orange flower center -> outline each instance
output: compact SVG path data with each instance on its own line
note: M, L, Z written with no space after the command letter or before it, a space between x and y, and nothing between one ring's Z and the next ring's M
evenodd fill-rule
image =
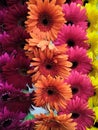
M52 68L52 64L46 64L46 69L50 69L49 70Z

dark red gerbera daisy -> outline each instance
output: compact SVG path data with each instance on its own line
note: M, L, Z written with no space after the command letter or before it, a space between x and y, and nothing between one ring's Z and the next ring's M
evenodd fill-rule
M29 0L7 0L7 4L10 6L18 3L23 5L24 4Z
M4 109L1 113L0 111L0 130L19 130L19 126L23 119L24 119L25 115L24 113L17 113L11 112L5 108Z
M7 80L8 83L13 84L14 87L18 89L18 88L20 89L24 89L26 88L26 84L31 84L31 79L29 74L27 74L27 70L29 70L29 66L30 62L28 58L26 57L24 53L18 53L15 58L14 58L4 66L3 67L3 73L5 80Z
M0 82L0 103L1 107L5 107L5 106L11 111L18 112L16 111L21 112L21 111L25 113L26 113L28 112L31 105L31 100L32 98L30 93L24 93L19 90L15 89L13 85L9 85L6 81L5 83Z
M7 31L12 32L10 31L14 30L19 27L24 28L25 26L24 21L26 20L27 12L27 7L25 3L25 5L15 4L14 5L10 7L6 15L5 19L4 19Z

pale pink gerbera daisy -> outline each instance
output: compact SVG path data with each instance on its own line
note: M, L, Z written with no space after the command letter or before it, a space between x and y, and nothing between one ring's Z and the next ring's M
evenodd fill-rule
M66 109L61 111L60 114L65 114L66 113L67 114L72 113L72 114L71 118L72 117L74 121L75 122L77 123L77 127L76 130L86 130L86 127L91 127L93 125L94 121L94 111L93 113L92 109L89 108L87 103L83 100L77 97L74 99L70 100L66 108Z
M73 71L66 81L67 83L71 85L71 86L73 97L74 98L77 96L85 100L89 100L87 99L91 96L93 96L94 92L94 90L90 80L87 75L82 74L76 71Z
M73 24L81 26L84 30L85 29L87 28L87 21L86 23L87 18L86 13L86 9L80 6L81 5L77 5L77 4L72 2L71 4L67 4L63 5L63 11L65 15L65 18L67 22L66 23L67 25L70 24L72 25Z
M80 47L82 47L86 49L88 48L88 44L86 43L87 39L86 33L81 27L73 25L72 26L70 25L66 26L68 25L64 25L60 31L56 40L54 43L56 45L67 44L69 48L71 47L75 47L76 45Z
M92 68L91 63L91 59L87 56L87 52L85 48L84 50L81 46L80 48L77 46L74 48L71 47L68 51L67 53L69 56L69 61L72 62L73 66L72 64L72 71L76 70L77 71L82 73L87 74L91 71L91 66Z

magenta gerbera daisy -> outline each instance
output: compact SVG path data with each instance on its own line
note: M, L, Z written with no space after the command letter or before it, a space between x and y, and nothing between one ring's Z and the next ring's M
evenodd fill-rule
M26 87L27 82L29 84L31 84L31 79L29 74L27 74L27 72L29 69L30 62L28 58L23 54L25 53L18 53L15 58L14 58L4 66L3 67L3 73L5 80L7 80L8 83L13 84L13 86L16 88L23 89L27 88Z
M69 59L70 63L71 61L73 65L72 66L72 71L76 70L77 71L82 73L87 74L91 71L91 66L92 68L91 62L92 60L87 56L87 52L85 48L84 50L81 46L80 48L77 46L74 48L71 47L68 51Z
M64 2L70 4L71 2L75 2L77 4L82 4L82 0L66 0L66 2Z
M4 21L6 26L6 30L10 32L13 30L14 30L18 27L24 28L25 26L24 22L25 22L27 14L27 7L25 3L25 5L15 4L14 5L10 7L5 17Z
M81 9L81 6L77 5L77 4L72 2L71 4L64 4L63 7L63 11L65 15L65 18L67 22L66 21L67 26L68 24L72 25L72 24L81 26L84 30L85 29L87 28L87 21L86 23L87 18L86 13L86 9L82 7ZM78 11L78 16L77 14Z
M73 47L77 46L82 47L86 49L88 48L88 44L86 43L87 39L86 33L81 27L73 25L72 26L70 25L66 26L68 25L64 25L60 31L56 40L54 43L56 45L67 44L69 48L72 47Z
M65 113L67 114L72 113L72 116L71 116L73 119L77 124L77 129L75 130L86 130L86 127L91 127L93 125L94 121L94 111L93 113L92 109L89 108L87 103L83 100L77 97L74 99L70 100L66 108L66 109L61 112L60 113L60 114Z
M70 75L66 81L67 83L71 85L71 86L73 97L74 98L77 96L81 98L81 99L88 100L88 99L91 95L92 97L94 93L94 89L90 80L87 75L84 75L76 71L73 71Z
M31 94L27 93L27 94L24 93L19 90L16 90L13 85L9 85L6 81L5 83L1 82L0 83L0 106L5 107L5 106L11 111L18 112L16 111L21 112L21 111L25 113L26 113L28 112L31 105Z
M20 124L20 129L18 130L34 130L35 125L34 120L26 120Z
M0 112L0 130L19 130L19 126L23 119L24 119L25 115L24 113L17 113L11 112L5 108L4 108L3 112Z

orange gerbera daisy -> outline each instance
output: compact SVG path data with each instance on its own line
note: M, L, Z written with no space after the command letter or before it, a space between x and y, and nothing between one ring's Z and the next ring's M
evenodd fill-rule
M71 117L71 114L67 115L63 114L65 115L54 115L53 111L52 113L51 111L49 115L42 114L38 115L35 115L36 119L37 119L35 123L36 124L35 129L38 130L76 130L76 129L75 126L76 128L76 123L74 122L73 121L70 117Z
M65 0L49 0L47 1L54 3L52 4L61 5L63 4L67 1ZM29 0L30 1L26 3L32 4L36 4L38 3L36 2L40 0ZM43 1L45 0L41 0Z
M33 58L31 60L31 64L29 65L33 68L29 70L28 73L31 74L32 74L32 80L33 82L39 79L41 75L42 75L46 76L50 74L52 77L59 76L63 77L64 78L68 77L68 76L70 73L71 68L70 68L72 65L72 63L67 60L68 58L68 56L62 51L61 51L54 49L51 50L47 47L43 52L42 50L37 48L33 49L31 53L29 52L27 52L27 56L28 54L29 58Z
M65 108L67 103L70 99L71 97L72 99L72 92L70 87L71 86L64 82L64 79L59 78L61 77L52 78L49 74L47 77L41 76L41 78L36 82L38 83L35 83L36 90L35 93L34 104L35 102L36 106L41 106L46 107L48 103L50 107L50 108L55 109L58 111L61 108Z
M38 1L40 0L35 1L38 3L36 4L28 4L27 2L29 11L28 13L29 15L27 17L27 21L25 22L27 26L27 30L30 34L30 32L35 33L36 28L38 32L37 34L39 35L42 35L49 40L54 40L57 36L58 32L63 24L64 24L65 20L64 19L64 15L62 11L62 7L54 4L53 2L49 2L49 0L44 0L44 1L42 0Z

